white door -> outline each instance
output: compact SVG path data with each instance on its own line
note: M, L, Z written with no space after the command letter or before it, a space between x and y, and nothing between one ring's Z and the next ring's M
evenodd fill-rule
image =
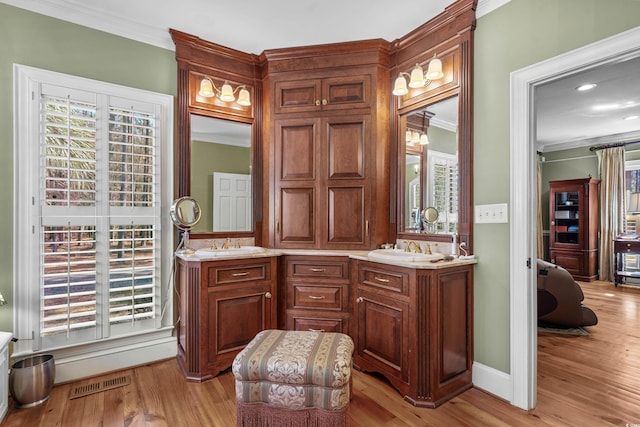
M213 231L252 231L252 227L251 176L243 174L219 173L213 173Z

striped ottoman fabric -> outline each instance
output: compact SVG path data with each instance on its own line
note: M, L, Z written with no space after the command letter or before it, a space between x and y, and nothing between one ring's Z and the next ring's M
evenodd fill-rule
M354 346L352 339L346 334L304 331L265 330L259 333L235 358L232 367L236 382L236 401L239 426L346 426L346 411L350 402L352 357Z

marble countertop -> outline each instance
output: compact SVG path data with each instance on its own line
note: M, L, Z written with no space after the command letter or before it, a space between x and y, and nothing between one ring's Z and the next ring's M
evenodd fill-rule
M250 259L288 255L315 256L342 256L360 260L374 262L391 265L405 267L423 269L440 269L463 265L473 264L477 264L477 259L455 259L448 261L443 260L433 261L409 261L380 259L376 257L369 257L370 250L329 250L307 249L275 249L265 248L260 252L254 253L208 256L199 256L194 253L176 253L176 256L186 261L201 262L236 259Z

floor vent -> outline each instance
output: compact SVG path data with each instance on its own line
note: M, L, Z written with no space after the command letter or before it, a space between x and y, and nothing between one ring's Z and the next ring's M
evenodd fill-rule
M73 399L86 396L92 394L97 393L116 388L128 385L131 383L131 379L129 375L117 377L111 379L98 382L90 383L89 384L72 388L70 394L69 399Z

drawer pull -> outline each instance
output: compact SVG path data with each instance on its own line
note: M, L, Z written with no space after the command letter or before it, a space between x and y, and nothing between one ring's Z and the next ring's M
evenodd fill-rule
M264 296L266 297L264 298L270 299L272 298L272 294L270 292L266 292Z
M356 300L357 303L362 303L364 301L363 297L358 297Z
M309 269L313 272L324 272L327 270L323 268L311 268Z
M325 299L325 296L321 296L309 295L308 298L311 299L317 300L321 300Z
M315 332L325 332L325 329L318 329L308 328L308 331Z
M375 277L374 279L380 282L384 283L388 283L389 281L389 279L379 278L381 277Z
M232 277L241 277L246 276L250 273L246 272L241 272L243 273L234 273L233 272Z

